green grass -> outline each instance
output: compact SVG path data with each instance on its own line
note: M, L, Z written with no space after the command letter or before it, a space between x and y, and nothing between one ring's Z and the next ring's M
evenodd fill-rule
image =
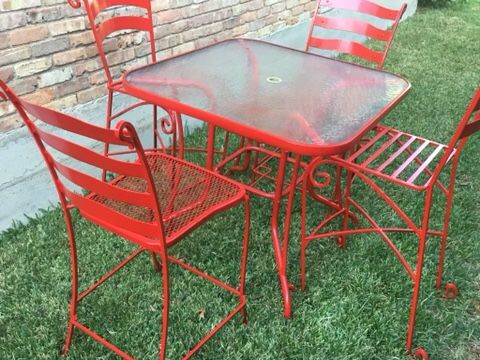
M407 359L404 346L411 289L411 285L404 271L380 239L373 235L352 237L346 250L341 250L331 241L316 242L310 246L308 253L308 290L293 294L294 317L288 321L283 318L269 231L270 204L264 199L252 198L252 231L247 283L249 324L243 327L238 317L201 349L198 359ZM401 74L412 82L412 91L384 122L400 129L443 142L448 140L476 87L480 84L479 2L468 3L441 10L420 9L414 17L400 25L385 68ZM18 224L0 235L0 359L59 359L58 350L63 342L67 322L70 279L68 245L61 213L58 208L42 212L25 225ZM434 239L429 241L414 344L428 349L431 359L480 359L480 186L479 137L474 137L465 150L460 163L447 255L446 278L455 280L460 290L459 298L452 300L441 299L433 287L439 243ZM153 270L147 255L143 255L80 305L79 318L122 348L140 358L155 358L157 353L161 307L161 280ZM235 304L235 299L172 265L172 309L169 345L169 358L178 358ZM173 250L175 254L225 279L234 281L238 272L238 258L242 230L241 221L242 212L239 208L222 215L199 229ZM131 250L132 246L75 216L82 287L91 282ZM110 352L80 332L76 332L69 359L115 358ZM294 282L298 282L298 233L299 211L299 207L294 208L289 275ZM415 253L415 242L406 242L400 247L411 255ZM371 206L388 219L379 202L371 201ZM418 206L412 206L412 212L420 213ZM200 139L201 134L193 134L193 140Z

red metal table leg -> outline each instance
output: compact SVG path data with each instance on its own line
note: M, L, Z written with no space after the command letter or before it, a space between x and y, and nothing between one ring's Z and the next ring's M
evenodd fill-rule
M291 317L291 312L290 289L292 286L288 283L287 272L287 264L288 242L290 223L291 211L293 203L295 190L295 186L297 179L300 160L300 156L296 155L289 185L290 189L288 193L287 207L286 207L283 231L283 234L279 234L278 226L279 224L279 216L281 204L288 153L282 150L281 154L278 169L276 185L273 201L272 216L271 220L272 242L274 253L284 305L284 315L287 319ZM282 236L284 241L279 240Z
M213 168L214 155L215 135L215 126L209 123L207 126L208 126L207 150L206 164L206 168L210 170L214 169Z

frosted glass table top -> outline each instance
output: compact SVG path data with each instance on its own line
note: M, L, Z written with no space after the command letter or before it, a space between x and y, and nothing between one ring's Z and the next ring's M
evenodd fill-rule
M408 92L410 85L408 81L396 75L256 40L240 39L231 39L130 71L125 74L124 85L128 92L140 98L214 124L258 141L306 154L336 153L352 144L385 115Z

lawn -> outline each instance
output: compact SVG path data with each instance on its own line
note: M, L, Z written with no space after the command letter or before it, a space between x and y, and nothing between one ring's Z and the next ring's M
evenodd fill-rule
M305 292L294 292L292 298L294 313L291 320L284 320L269 232L269 201L253 197L252 201L253 215L247 283L249 325L243 326L239 316L200 350L199 359L407 359L404 346L412 287L405 272L381 240L373 235L352 237L346 250L339 249L333 241L316 242L308 248L308 286ZM480 80L480 4L476 0L441 10L419 10L415 16L400 25L386 64L385 69L401 74L412 82L412 90L405 100L385 119L386 123L406 131L442 142L447 142ZM61 211L57 208L43 211L25 225L17 224L0 235L0 359L55 359L63 342L67 322L70 281L68 245ZM480 195L479 138L475 135L461 156L448 246L445 278L455 281L459 287L459 298L443 300L434 288L438 242L433 238L429 241L414 344L425 348L433 359L480 359ZM161 282L145 253L81 304L78 318L124 350L140 358L155 358L158 350L161 309ZM172 265L172 304L168 358L178 358L235 305L235 299ZM171 251L214 274L233 282L236 278L242 229L241 222L242 211L239 207L220 216L197 230ZM75 213L81 285L82 289L133 249L131 245L81 220ZM80 332L76 331L69 359L106 359L115 358L109 351ZM290 278L298 284L298 245L299 207L295 207L291 234ZM415 252L416 245L414 241L402 244L402 250ZM192 142L202 138L202 132L191 134ZM372 206L382 212L381 203L372 201Z

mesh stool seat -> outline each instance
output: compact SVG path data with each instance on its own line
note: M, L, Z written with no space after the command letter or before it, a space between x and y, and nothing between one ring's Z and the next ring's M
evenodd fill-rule
M167 245L170 245L197 226L194 220L199 217L208 217L220 211L227 209L238 202L244 195L243 189L228 178L218 176L198 166L163 153L146 153L147 162L151 170L164 222L164 230ZM151 223L155 221L154 212L150 209L121 202L91 192L90 198L114 210L127 216L143 222ZM120 188L138 192L146 191L146 182L136 177L120 175L109 182ZM154 242L146 240L150 243Z

